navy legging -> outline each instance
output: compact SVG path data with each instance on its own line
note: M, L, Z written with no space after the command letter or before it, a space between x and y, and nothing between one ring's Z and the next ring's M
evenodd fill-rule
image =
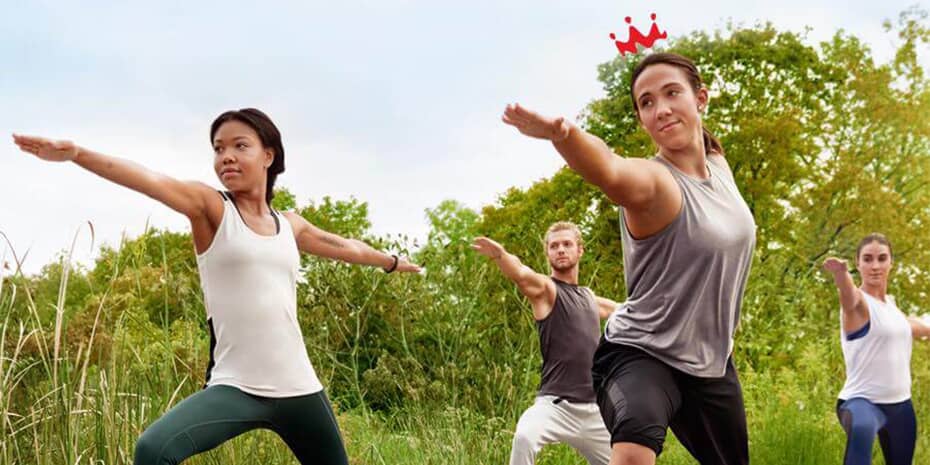
M875 404L864 398L853 398L845 401L839 400L837 404L837 413L839 420L847 435L847 441L844 465L871 465L872 445L877 434L886 465L912 465L917 429L916 418L911 400L889 404Z

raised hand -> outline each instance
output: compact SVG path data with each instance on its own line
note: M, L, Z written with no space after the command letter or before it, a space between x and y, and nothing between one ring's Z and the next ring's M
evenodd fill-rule
M830 257L825 260L823 264L823 268L830 273L835 274L841 272L848 271L847 261L834 257Z
M489 238L483 236L475 238L472 245L472 249L483 255L493 259L500 258L506 251L503 246Z
M516 103L514 104L508 104L502 117L503 122L515 127L523 134L531 137L549 140L554 142L558 142L567 138L571 129L571 125L562 117L552 118L543 116L533 111L527 109Z
M55 162L72 161L78 155L78 148L73 142L66 140L51 140L42 137L12 134L14 142L22 151L30 153L43 160Z

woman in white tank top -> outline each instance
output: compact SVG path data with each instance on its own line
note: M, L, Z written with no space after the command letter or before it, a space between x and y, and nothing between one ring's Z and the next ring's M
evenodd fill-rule
M211 359L205 389L187 398L147 428L136 445L134 464L178 463L195 454L209 450L238 435L255 428L268 428L279 434L302 464L346 465L348 461L332 410L307 356L296 314L296 284L299 267L299 251L349 263L383 267L385 271L420 272L420 268L404 259L378 251L363 243L321 230L293 212L276 213L270 206L277 175L284 171L284 151L279 131L270 119L259 110L249 108L222 113L211 125L210 138L214 153L213 168L226 192L221 192L199 181L180 181L149 170L130 161L98 153L64 140L52 140L35 136L14 135L14 142L23 150L47 161L70 161L106 179L152 197L190 219L211 336Z
M834 257L825 260L823 267L833 275L841 303L840 321L841 325L840 338L846 366L846 381L838 397L837 415L847 435L847 442L844 465L861 465L871 463L871 452L875 437L879 437L886 465L908 465L912 463L917 427L911 396L910 362L913 338L926 339L930 334L930 327L917 317L907 317L897 308L893 296L887 294L888 278L893 263L891 245L884 235L873 233L861 240L856 253L856 267L862 278L861 286L856 288L845 261Z

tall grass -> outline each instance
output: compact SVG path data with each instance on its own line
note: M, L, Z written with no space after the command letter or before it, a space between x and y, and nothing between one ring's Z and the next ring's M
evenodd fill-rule
M200 388L207 347L202 327L163 318L158 326L130 310L136 303L114 296L122 286L136 286L139 293L148 292L139 277L143 271L130 261L115 263L108 288L97 291L101 298L92 301L93 324L80 340L67 340L69 323L66 312L71 265L69 253L62 257L62 271L53 320L44 322L27 280L17 273L0 277L0 464L69 465L73 464L131 464L135 441L145 428L183 398ZM431 369L447 382L420 386L400 408L374 408L368 402L372 395L363 378L364 358L358 348L366 344L363 315L374 300L356 300L347 287L342 304L356 312L331 321L335 339L347 341L348 356L329 346L310 349L328 386L335 379L348 380L349 386L339 386L333 400L352 464L502 464L508 461L513 429L522 410L530 405L538 376L534 362L515 360L510 374L488 364L481 380L462 380L454 374L444 379L441 371L454 369L454 361L475 348L469 331L493 338L487 324L463 315L452 332L444 329L445 312L475 304L458 300L417 321L418 328L436 329L436 344L447 367L410 366L419 370ZM822 347L803 354L811 367L801 372L741 373L746 397L753 464L812 464L839 463L845 440L832 412L838 371L832 352ZM297 463L284 444L271 432L258 431L241 436L213 451L189 460L193 464L259 463L272 465ZM929 424L928 369L917 369L914 381L914 399L921 425ZM537 460L541 464L584 464L583 458L565 445L545 447ZM418 354L413 327L400 324L398 366ZM657 462L664 465L695 463L670 433L666 449ZM508 331L528 333L503 343L521 346L535 337L529 323ZM930 463L930 444L925 434L920 438L915 463ZM930 365L930 349L917 345L914 365ZM364 282L370 296L385 285L378 274ZM109 356L97 357L101 335L108 335ZM171 279L168 260L162 253L161 280ZM24 303L28 316L13 316L15 302ZM518 351L538 357L529 346ZM461 392L478 392L467 400ZM184 353L203 354L192 359Z

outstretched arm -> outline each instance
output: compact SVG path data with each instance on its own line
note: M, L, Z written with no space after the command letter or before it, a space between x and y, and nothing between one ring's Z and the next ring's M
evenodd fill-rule
M930 339L930 313L922 317L910 316L908 317L908 321L912 329L912 335L914 339L923 340Z
M479 253L492 259L507 278L517 285L519 290L530 302L534 312L534 317L538 320L545 319L551 311L555 301L556 292L555 285L549 277L536 272L521 262L519 258L509 252L500 244L486 237L477 237L474 241L472 248Z
M360 264L380 267L385 270L390 270L394 265L394 256L374 249L364 242L354 239L349 239L323 230L313 225L301 216L291 212L284 212L285 216L291 225L300 251L321 257L338 260L353 264ZM406 258L398 257L395 271L404 272L420 272L421 268L417 265L409 262Z
M869 316L867 304L859 289L855 287L852 277L848 270L846 261L831 256L824 261L823 268L833 275L834 281L839 293L839 299L843 314L843 330L847 333L853 332L862 327L869 321Z
M610 316L619 305L619 303L605 297L595 296L595 300L598 306L598 308L600 319L605 320L609 318Z
M552 141L555 147L571 168L578 173L588 182L597 186L614 202L626 208L634 210L646 210L653 206L656 201L662 201L666 197L677 193L673 179L665 169L656 163L641 159L627 159L616 155L602 140L560 117L556 118L547 117L523 107L517 104L507 106L502 118L504 122L515 127L522 133L528 136Z
M170 208L192 219L205 216L208 203L212 200L217 206L221 205L221 199L217 196L216 191L203 183L190 181L180 181L171 177L155 172L128 160L109 156L86 149L66 140L51 140L43 137L19 135L14 134L13 140L22 151L30 153L43 160L57 162L72 161L76 164L108 180L146 195L164 204Z

